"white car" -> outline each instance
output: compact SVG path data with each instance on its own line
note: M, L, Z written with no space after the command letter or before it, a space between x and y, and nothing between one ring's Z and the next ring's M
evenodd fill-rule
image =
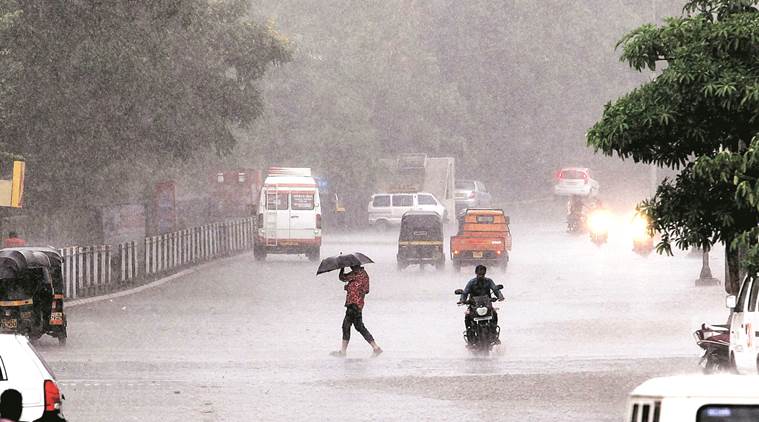
M368 216L369 224L381 230L387 229L391 225L400 225L402 216L408 211L431 211L437 213L446 222L448 215L445 206L432 194L424 192L417 193L380 193L372 195L371 199L368 205Z
M644 382L631 392L628 399L625 421L634 422L682 422L686 421L701 422L739 422L759 420L759 377L730 375L684 375L653 378Z
M593 179L589 168L573 167L564 168L557 172L556 177L556 183L554 187L554 194L558 196L571 196L575 195L592 197L597 195L600 189L600 183Z
M759 369L759 281L746 277L742 284L737 297L731 295L726 298L726 305L734 311L730 320L730 362L738 372L756 374Z
M62 396L52 372L43 359L37 352L26 337L16 334L0 334L0 394L9 389L15 389L21 393L23 402L21 421L34 421L44 416L46 421L65 421L61 412Z

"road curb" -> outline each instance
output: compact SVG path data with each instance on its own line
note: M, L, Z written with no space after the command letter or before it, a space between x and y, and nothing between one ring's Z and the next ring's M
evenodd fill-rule
M103 295L71 300L65 302L65 307L70 308L104 301L135 294L147 290L159 287L178 278L194 273L211 265L230 259L241 257L246 254L241 254L230 257L226 257L201 264L192 268L188 268L145 284L132 288Z

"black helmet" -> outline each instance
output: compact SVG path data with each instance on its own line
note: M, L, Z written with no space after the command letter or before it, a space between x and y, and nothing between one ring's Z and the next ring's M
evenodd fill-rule
M480 264L476 266L475 270L475 274L479 275L481 271L482 275L485 275L487 271L487 270L486 266Z

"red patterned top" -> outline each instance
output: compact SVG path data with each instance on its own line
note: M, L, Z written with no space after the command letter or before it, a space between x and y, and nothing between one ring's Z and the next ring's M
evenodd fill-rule
M353 304L357 305L359 309L363 309L364 305L364 296L369 293L369 277L366 271L362 269L346 274L341 275L340 279L347 282L344 288L346 291L346 300L345 305Z

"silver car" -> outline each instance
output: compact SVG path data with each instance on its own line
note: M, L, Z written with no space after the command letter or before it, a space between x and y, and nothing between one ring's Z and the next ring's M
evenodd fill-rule
M491 207L492 197L482 182L474 180L457 180L455 184L455 201L456 211L457 215L461 210L468 208L484 208Z

